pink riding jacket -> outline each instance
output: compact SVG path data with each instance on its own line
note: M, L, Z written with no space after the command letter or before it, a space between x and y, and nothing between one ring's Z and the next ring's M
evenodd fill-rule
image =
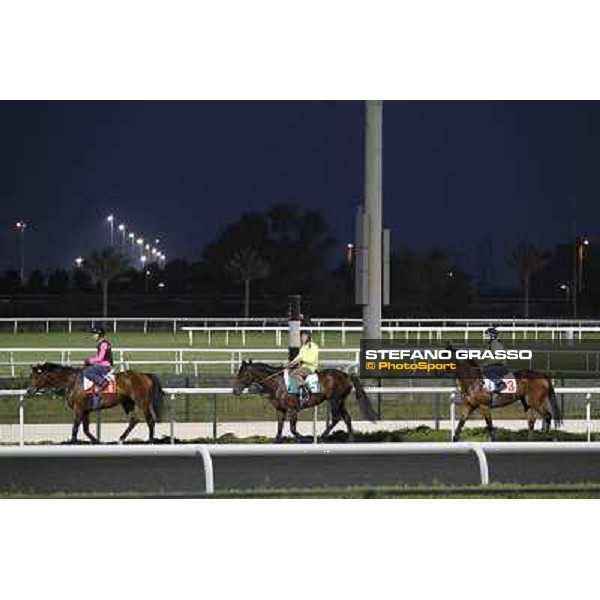
M93 357L88 360L88 363L92 365L97 365L109 367L112 365L109 358L110 343L103 339L97 346L97 354Z

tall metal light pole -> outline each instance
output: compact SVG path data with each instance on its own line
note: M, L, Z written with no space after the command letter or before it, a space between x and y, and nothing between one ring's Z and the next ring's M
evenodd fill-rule
M301 328L301 295L289 295L288 322L288 360L293 360L299 353L301 342L300 328Z
M586 238L577 238L575 244L575 249L573 259L573 270L571 290L573 318L577 318L578 312L578 293L583 292L583 273L584 251L585 247L589 245L589 240Z
M135 240L135 233L131 231L128 235L128 237L131 243L131 260L133 264L135 258L134 256Z
M143 257L144 253L144 247L143 245L144 241L141 237L137 239L136 242L140 247L140 259Z
M367 238L368 272L368 301L363 308L363 339L377 339L381 337L382 297L382 137L383 101L365 101L365 222L368 233Z
M21 285L24 286L25 284L25 231L27 227L27 222L21 220L16 223L16 227L19 232L20 236L20 275Z
M350 243L348 243L346 249L347 250L346 255L346 260L348 265L352 267L353 260L354 248L354 244Z
M124 223L120 223L118 227L119 231L121 231L122 237L121 243L122 249L123 252L125 250L126 240L126 226Z
M109 216L108 214L107 221L109 222L110 226L110 242L111 248L114 244L114 217L111 213Z

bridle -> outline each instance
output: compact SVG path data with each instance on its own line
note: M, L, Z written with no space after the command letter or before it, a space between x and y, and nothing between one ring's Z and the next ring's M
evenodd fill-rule
M277 371L263 378L263 379L251 381L248 385L245 385L241 391L249 389L253 386L255 386L261 391L265 391L263 384L267 381L277 376L282 374L286 370L285 366L284 368Z
M61 386L55 385L47 386L48 380L50 377L51 373L40 368L37 372L38 374L43 376L42 386L40 387L36 382L36 386L33 388L28 388L27 393L28 395L33 396L43 395L47 394L60 395L60 393L66 391L68 384L60 385Z

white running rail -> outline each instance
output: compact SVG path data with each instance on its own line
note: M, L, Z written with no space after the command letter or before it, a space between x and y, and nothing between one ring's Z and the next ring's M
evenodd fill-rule
M13 458L73 458L80 459L101 457L106 458L155 457L185 457L201 459L204 467L204 490L206 494L215 494L213 457L224 457L317 456L324 457L349 456L416 455L440 455L473 454L478 462L480 484L484 486L491 482L487 455L510 454L579 453L600 452L600 442L589 443L577 442L505 442L501 443L469 442L448 443L438 442L436 443L383 443L311 445L229 444L214 445L194 444L171 446L152 445L100 446L35 446L23 448L11 447L0 448L0 460Z
M407 394L417 395L424 394L447 394L450 405L450 439L452 439L456 422L455 407L458 400L458 392L455 388L448 386L427 387L365 387L365 392L373 394L396 394L400 395ZM170 418L169 423L171 444L175 444L175 435L172 405L177 395L215 395L232 395L232 389L219 387L200 387L196 388L163 388L171 403ZM574 394L585 395L586 403L586 412L585 416L587 443L591 443L592 424L591 411L592 396L600 396L600 387L557 387L554 391L558 394ZM35 397L28 397L25 389L17 389L13 390L0 390L0 396L18 396L19 446L25 446L25 402L35 401ZM313 408L313 443L317 443L317 407Z

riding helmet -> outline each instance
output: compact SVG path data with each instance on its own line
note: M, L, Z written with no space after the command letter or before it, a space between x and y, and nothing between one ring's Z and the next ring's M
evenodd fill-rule
M106 332L105 331L104 327L100 326L93 326L95 327L91 327L90 331L92 334L96 334L102 336L100 337L104 337Z
M490 327L485 331L486 335L493 339L497 338L499 334L499 333L495 327Z

